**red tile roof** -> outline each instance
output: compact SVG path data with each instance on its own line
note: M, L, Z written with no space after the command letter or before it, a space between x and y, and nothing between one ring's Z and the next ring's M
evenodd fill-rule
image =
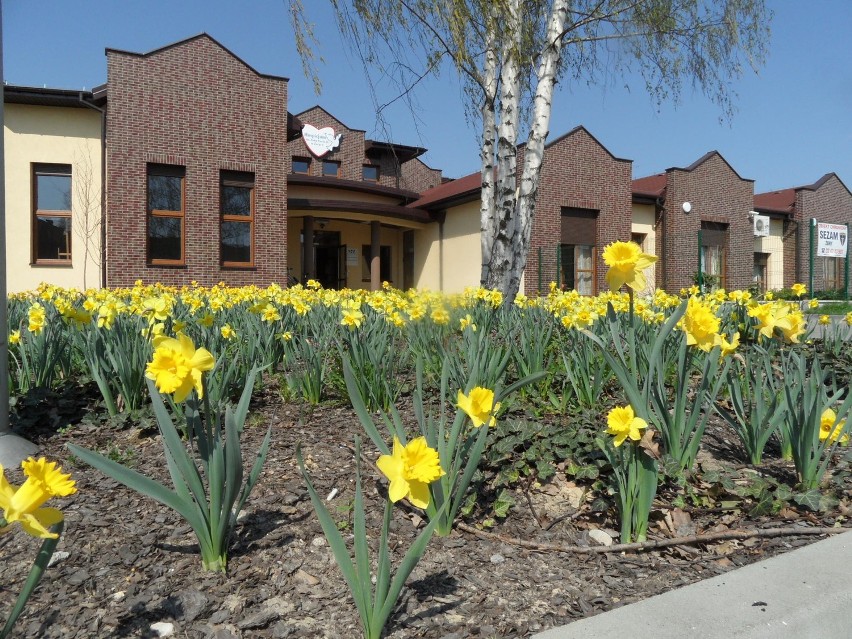
M466 176L446 182L423 192L420 198L407 206L415 208L435 208L438 204L457 199L475 199L478 195L481 188L481 172L476 172Z
M667 181L666 173L662 173L632 180L632 191L634 195L640 195L658 197L662 195L665 190Z
M791 213L795 204L797 188L788 188L786 189L754 195L754 205L755 209Z

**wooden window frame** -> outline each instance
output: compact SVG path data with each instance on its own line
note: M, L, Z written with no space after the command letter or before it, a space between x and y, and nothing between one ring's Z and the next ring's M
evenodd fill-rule
M341 163L340 161L332 160L322 160L322 177L329 177L338 178L340 177ZM333 174L328 174L325 169L327 165L332 165L336 166L336 172Z
M151 266L186 266L186 170L184 166L149 163L146 170L146 254L147 264ZM181 242L180 240L181 256L179 260L159 259L150 258L150 219L155 218L173 218L180 219ZM150 209L150 197L149 193L151 176L177 177L181 178L181 211Z
M220 175L220 254L222 267L244 269L255 268L256 243L255 230L256 208L256 200L255 177L253 173L241 173L222 171ZM250 262L225 261L221 256L223 252L222 239L222 226L224 222L238 222L250 225ZM228 215L222 211L222 193L225 186L250 189L250 216Z
M291 173L295 174L304 175L309 175L311 171L311 158L299 156L293 156L291 162ZM306 162L307 167L305 171L296 171L293 167L296 161Z
M561 271L559 275L560 282L559 283L560 287L567 287L569 278L567 277L564 267L566 263L566 251L570 250L571 254L570 259L570 263L572 266L571 280L572 284L572 290L580 291L577 288L578 273L591 273L591 293L579 293L584 296L595 296L597 292L597 249L596 245L588 244L572 244L560 243L559 256L560 254L560 262L559 267ZM591 248L591 269L578 269L577 248Z
M380 168L378 165L370 164L363 164L362 167L362 180L368 182L374 183L378 183L380 179ZM364 173L365 169L369 169L374 169L376 173L375 179L371 178L367 178Z
M72 212L73 208L73 167L69 164L39 163L33 163L31 168L32 182L31 255L31 264L43 265L66 266L72 265L72 234L69 230L65 254L66 258L40 258L38 252L38 217L53 217L68 218L73 228ZM38 179L40 175L69 177L72 200L72 209L66 210L42 210L38 208Z

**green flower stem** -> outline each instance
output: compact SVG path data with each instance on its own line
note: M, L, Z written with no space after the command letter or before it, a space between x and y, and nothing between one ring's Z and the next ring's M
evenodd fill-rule
M50 531L57 534L57 538L45 538L39 551L25 583L13 607L5 624L0 632L0 639L7 639L32 593L39 582L52 556L64 529L64 520L50 527ZM0 529L7 525L6 519L0 518Z

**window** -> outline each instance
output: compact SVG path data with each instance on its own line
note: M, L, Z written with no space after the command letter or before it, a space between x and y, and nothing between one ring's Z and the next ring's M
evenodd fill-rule
M71 216L72 202L71 165L35 164L33 168L34 207L33 212L33 263L56 262L71 262Z
M331 161L325 160L322 164L322 175L328 177L339 177L340 167L340 162L336 161Z
M391 246L383 245L380 248L380 280L383 282L392 282L391 261ZM365 243L362 247L362 281L367 282L371 281L371 266L372 254L371 245Z
M253 247L255 208L254 175L250 173L222 172L220 189L221 209L221 258L223 266L250 267L254 265L254 245Z
M701 276L705 289L712 290L719 288L726 288L726 249L728 230L727 224L708 222L701 222L700 240L701 246L699 268L701 272Z
M823 290L828 291L843 291L845 287L845 258L824 257L823 274L824 272Z
M179 166L148 164L147 200L147 223L148 259L151 264L180 265L184 264L185 210L185 168Z
M767 292L768 269L769 253L754 253L754 259L753 282L758 292L763 293Z
M297 157L292 157L292 173L297 174L309 174L311 161L309 158Z
M560 235L561 241L558 246L557 281L567 289L573 289L584 295L594 295L596 291L596 271L595 273L598 210L564 207L561 211L561 226Z
M367 181L378 182L379 176L379 167L374 165L362 165L362 180Z
M595 289L595 247L590 245L570 245L562 244L560 247L562 282L566 289L573 289L582 295L594 295Z

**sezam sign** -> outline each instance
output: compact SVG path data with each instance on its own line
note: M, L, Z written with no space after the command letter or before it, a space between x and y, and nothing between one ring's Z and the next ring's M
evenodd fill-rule
M817 246L816 257L828 257L845 258L847 255L847 226L838 224L817 223Z
M304 124L302 130L302 137L307 147L312 154L317 157L322 157L339 146L342 134L335 135L332 127L326 127L319 129L309 124Z

